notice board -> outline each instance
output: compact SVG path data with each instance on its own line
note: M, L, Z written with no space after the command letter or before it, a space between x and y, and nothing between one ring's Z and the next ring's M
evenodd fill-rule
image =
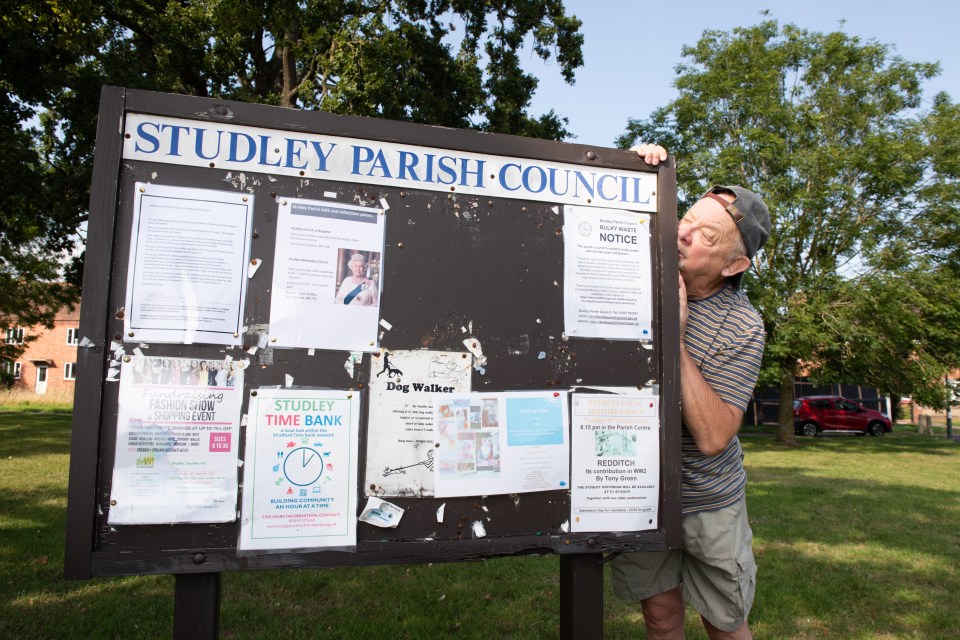
M672 163L650 168L632 152L420 125L107 87L101 99L85 266L69 490L66 572L69 577L462 560L530 553L588 554L678 547L680 519L678 326L675 175Z

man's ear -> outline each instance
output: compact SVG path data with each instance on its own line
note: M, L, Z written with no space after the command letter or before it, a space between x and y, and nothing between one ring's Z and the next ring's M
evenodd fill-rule
M728 278L746 271L751 266L751 260L745 256L741 256L734 259L720 272L724 277Z

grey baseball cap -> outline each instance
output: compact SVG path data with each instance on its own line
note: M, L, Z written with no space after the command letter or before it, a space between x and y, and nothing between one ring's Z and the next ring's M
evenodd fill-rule
M722 204L735 223L743 241L748 258L752 259L768 239L770 231L770 217L768 208L761 198L751 191L739 186L720 186L713 187L705 193L703 197L708 197L716 200ZM738 288L742 280L743 272L729 279ZM736 198L731 203L718 196L719 192L732 195Z

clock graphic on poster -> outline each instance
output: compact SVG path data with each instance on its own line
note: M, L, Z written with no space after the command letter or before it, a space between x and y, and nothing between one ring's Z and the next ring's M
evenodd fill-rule
M321 455L314 449L307 447L300 447L290 451L283 463L283 471L285 476L290 483L297 486L305 486L310 485L317 481L323 473L324 465Z

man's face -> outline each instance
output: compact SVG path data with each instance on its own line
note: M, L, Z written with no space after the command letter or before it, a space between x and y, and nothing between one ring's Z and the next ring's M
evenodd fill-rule
M734 222L730 216L718 202L706 198L700 200L692 206L680 221L678 232L678 258L680 271L686 281L699 277L708 279L721 276L721 270L729 264L738 231Z
M364 270L364 264L360 262L356 261L351 261L348 265L354 277L360 277Z

